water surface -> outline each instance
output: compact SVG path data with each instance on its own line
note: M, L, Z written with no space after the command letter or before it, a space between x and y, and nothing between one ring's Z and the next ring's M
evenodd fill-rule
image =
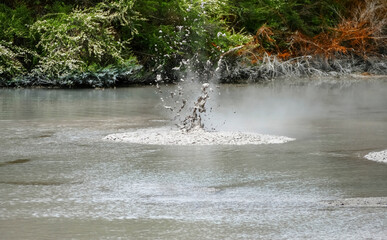
M323 84L222 85L211 97L209 105L214 110L205 117L206 127L224 131L245 131L288 136L298 139L287 144L232 146L167 146L121 143L101 141L106 135L136 129L171 125L168 114L162 106L154 88L147 87L95 90L0 89L0 231L3 239L192 239L384 239L387 235L386 208L329 208L319 203L324 200L357 197L387 197L387 164L370 161L362 157L369 152L387 149L387 82L365 82L348 85Z

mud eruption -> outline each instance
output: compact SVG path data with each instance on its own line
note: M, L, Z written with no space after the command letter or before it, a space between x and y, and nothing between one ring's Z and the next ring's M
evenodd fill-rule
M192 113L189 115L183 120L181 125L178 125L182 131L189 132L193 130L199 129L203 129L204 125L203 126L202 120L200 114L206 112L205 104L209 98L208 92L209 84L205 82L202 86L201 90L201 94L195 103L193 109ZM183 105L179 111L181 111L185 106L186 102L183 101Z
M165 127L161 128L139 129L134 131L123 133L112 134L105 137L104 140L142 144L161 145L247 145L270 144L277 144L295 140L295 139L282 136L276 136L245 132L225 132L207 131L204 129L204 125L201 114L206 113L206 102L210 99L209 94L212 90L209 83L205 83L201 85L201 93L195 102L193 107L188 109L188 115L177 124L177 128ZM164 108L168 110L169 113L176 114L173 119L177 120L183 109L187 107L188 103L184 98L180 107L164 105ZM165 103L165 99L161 98L163 103Z

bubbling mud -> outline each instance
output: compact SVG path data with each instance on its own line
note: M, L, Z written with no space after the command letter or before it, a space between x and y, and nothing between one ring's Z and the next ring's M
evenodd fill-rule
M167 127L161 128L139 129L135 131L123 133L112 134L105 137L104 140L142 144L159 145L249 145L272 144L276 144L285 143L296 139L283 136L264 135L262 134L242 132L215 132L205 131L204 129L197 127L189 131L185 131L180 129L172 129Z
M379 152L371 152L364 156L365 159L366 157L366 159L374 161L379 162L387 163L387 149Z

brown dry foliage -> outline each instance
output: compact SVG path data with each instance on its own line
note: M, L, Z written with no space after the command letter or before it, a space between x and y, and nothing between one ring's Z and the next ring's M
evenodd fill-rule
M352 5L354 9L351 10L352 14L347 18L342 18L341 22L337 27L329 29L329 32L323 32L312 38L297 32L291 36L291 50L293 56L308 55L321 55L327 58L333 58L339 55L352 54L366 58L370 55L378 54L378 50L386 46L386 27L387 21L386 17L387 11L387 1L383 0L367 0L365 1L358 1Z
M245 45L237 51L237 55L243 57L247 60L254 64L262 60L264 56L279 52L279 49L275 41L273 38L274 34L271 28L264 24L264 25L259 28L253 38L253 40ZM271 50L266 49L269 47Z
M310 55L315 56L322 56L327 59L350 54L366 58L373 55L379 55L387 45L387 0L356 0L350 1L347 7L348 11L347 17L342 17L340 23L335 27L329 29L313 37L309 37L299 32L293 33L289 38L289 48L285 49L278 46L274 38L275 34L271 28L265 25L258 29L252 41L244 46L238 47L235 53L245 61L254 64L260 61L266 56L275 56L280 59L285 60L295 57Z

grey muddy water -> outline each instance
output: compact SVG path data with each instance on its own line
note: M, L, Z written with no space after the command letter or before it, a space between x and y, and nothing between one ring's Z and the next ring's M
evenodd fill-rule
M290 137L296 140L280 144L258 145L162 145L107 141L103 139L110 134L166 128L174 126L153 87L91 90L0 89L0 239L254 239L387 239L387 207L384 199L387 195L387 164L363 158L369 153L387 150L387 82L383 80L328 80L320 79L311 82L277 83L265 85L221 85L207 103L207 109L214 109L200 119L209 128L219 131L248 132Z

